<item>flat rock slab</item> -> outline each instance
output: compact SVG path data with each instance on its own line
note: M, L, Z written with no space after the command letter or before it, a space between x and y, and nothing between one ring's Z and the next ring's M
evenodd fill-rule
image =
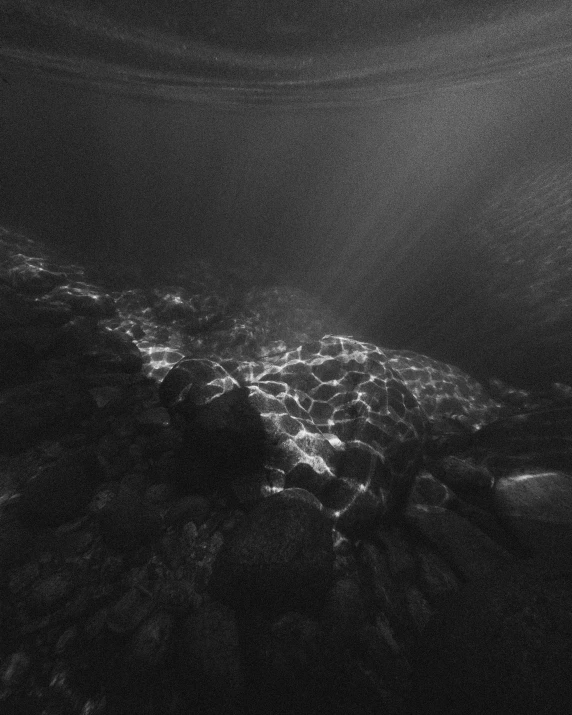
M537 470L498 479L494 491L494 507L505 524L534 555L550 560L572 562L572 476L564 472L549 470Z

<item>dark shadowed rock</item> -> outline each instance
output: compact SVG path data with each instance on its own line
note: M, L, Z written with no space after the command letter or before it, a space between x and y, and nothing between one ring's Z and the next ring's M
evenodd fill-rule
M141 370L143 362L142 357L136 345L127 337L119 332L99 327L97 320L94 316L81 316L71 321L57 331L54 347L52 351L54 357L63 356L74 356L79 367L91 373L101 372L122 373L136 373Z
M149 594L145 593L143 589L133 587L126 592L108 611L105 618L105 624L110 631L116 634L132 633L152 612L154 605L153 600Z
M147 433L151 433L170 428L170 416L167 410L163 407L154 407L146 410L137 415L137 423L140 428Z
M312 609L321 603L332 581L334 560L331 523L315 503L289 496L289 489L265 499L231 532L216 561L211 582L211 593L218 599L237 607L261 607L271 609L282 609L295 606L304 609Z
M187 521L192 521L199 526L205 521L211 509L211 505L207 499L199 495L187 495L178 500L169 510L165 516L165 523L172 524L183 523Z
M321 649L319 624L306 614L290 611L273 620L262 632L259 638L260 660L264 664L262 672L257 673L257 685L251 699L257 704L252 708L255 713L271 712L279 715L305 711L309 713L319 712L318 708L325 705L324 690L327 686Z
M106 330L99 333L92 346L82 352L80 359L80 364L91 372L139 373L143 365L143 358L135 343L119 333Z
M32 536L16 516L12 513L0 512L0 568L6 567L19 562L25 558L33 542Z
M66 454L55 462L42 468L23 489L18 507L20 517L24 522L37 523L48 526L58 526L79 516L89 503L101 475L100 469L95 455L90 449L80 449Z
M350 578L343 578L335 583L328 593L320 619L323 634L329 643L340 648L344 648L357 643L359 639L361 630L366 623L366 611L363 597L358 583Z
M77 427L78 422L90 416L96 408L93 398L82 385L71 381L51 380L22 385L4 390L0 394L0 449L9 452L16 452L34 444L43 439L55 439L71 428Z
M139 670L151 672L156 668L162 665L168 653L173 627L173 617L163 611L158 611L152 615L140 625L128 646L128 655L131 666Z
M7 285L0 283L0 329L5 329L9 327L20 326L33 322L34 316L34 309L32 304Z
M247 388L239 387L228 391L204 405L186 408L187 427L184 438L184 451L188 458L204 463L225 474L236 475L263 470L267 437L260 414L249 402Z
M28 325L9 328L2 332L2 339L13 345L14 352L28 348L31 349L38 359L48 354L55 344L55 335L54 326L47 322L41 322Z
M450 455L441 460L432 467L433 474L453 490L461 493L465 492L484 491L490 490L493 484L493 477L488 470L484 467L476 465L469 460Z
M64 602L74 590L75 586L71 572L67 570L61 570L56 573L46 577L35 583L28 593L28 606L38 613L48 613L52 611Z
M300 488L312 493L319 497L322 490L326 484L330 481L331 477L326 474L320 474L313 469L308 463L299 463L285 475L285 488Z
M10 336L2 333L0 336L0 388L10 387L31 379L32 373L38 362L38 357L33 347L23 344L15 344L11 341Z
M453 715L481 715L485 713L525 715L544 715L569 712L572 699L572 574L569 569L551 570L538 561L528 561L498 570L468 584L450 609L430 626L417 652L418 712L434 715L445 713Z
M121 487L117 495L106 504L98 513L101 529L107 544L112 548L124 550L130 549L156 540L161 532L161 519L158 511L146 502L144 498L134 491L125 487Z
M181 677L189 692L189 700L199 706L199 712L229 712L233 712L243 693L245 683L243 658L241 652L237 622L233 610L221 604L211 603L204 605L186 619L180 640L180 659Z
M501 565L509 565L513 560L512 556L488 536L460 516L450 510L437 507L424 507L411 506L406 513L407 521L427 539L444 559L466 579L471 580Z

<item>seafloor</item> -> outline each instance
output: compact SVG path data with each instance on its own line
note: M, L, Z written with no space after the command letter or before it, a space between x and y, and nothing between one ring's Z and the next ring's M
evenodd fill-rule
M347 335L348 327L317 300L289 286L250 286L203 263L184 268L169 284L145 282L133 267L78 265L24 236L2 228L0 244L0 713L35 715L266 713L294 714L561 713L572 700L572 388L558 384L543 392L516 390L494 380L484 387L456 368L406 351L387 350Z

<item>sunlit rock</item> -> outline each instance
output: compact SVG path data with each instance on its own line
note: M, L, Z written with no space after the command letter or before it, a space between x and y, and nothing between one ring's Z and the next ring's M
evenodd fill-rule
M494 504L499 515L520 540L536 554L544 558L572 560L572 475L563 472L538 470L501 478L496 483L494 491Z

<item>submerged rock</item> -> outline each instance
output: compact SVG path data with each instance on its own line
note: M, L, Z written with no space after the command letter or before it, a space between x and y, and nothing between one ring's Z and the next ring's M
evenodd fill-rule
M58 526L79 516L89 503L102 473L94 452L88 449L81 449L65 454L56 461L43 467L23 489L18 507L20 518L25 522L50 526Z
M77 427L78 423L92 415L96 408L94 400L87 389L79 382L62 380L49 380L22 385L4 390L0 394L0 450L8 452L17 452L44 439L54 439Z
M536 555L548 560L566 560L572 563L572 475L563 472L553 471L536 470L512 475L497 480L494 491L494 504L497 512L507 526Z
M126 487L121 487L116 496L109 501L98 513L98 518L105 541L110 547L124 551L156 540L161 534L161 519L158 511L136 492Z
M513 713L517 715L546 715L568 712L572 698L572 680L570 676L572 665L572 574L569 569L549 570L539 561L530 561L502 568L468 584L450 609L428 629L417 651L417 711L425 714L478 715L485 713Z
M189 692L189 702L194 702L201 712L234 712L244 693L245 681L244 662L241 650L238 627L234 612L224 604L210 603L203 606L187 618L184 624L179 643L180 670L183 686Z
M509 565L515 559L493 540L470 523L452 511L436 507L427 507L415 506L409 508L406 514L407 521L435 547L438 553L466 579L471 580L499 565Z
M311 609L320 605L332 581L334 560L331 523L312 502L296 498L291 498L288 490L263 499L228 536L215 564L210 586L211 593L216 598L238 608L260 608L278 610L297 606L303 609Z

